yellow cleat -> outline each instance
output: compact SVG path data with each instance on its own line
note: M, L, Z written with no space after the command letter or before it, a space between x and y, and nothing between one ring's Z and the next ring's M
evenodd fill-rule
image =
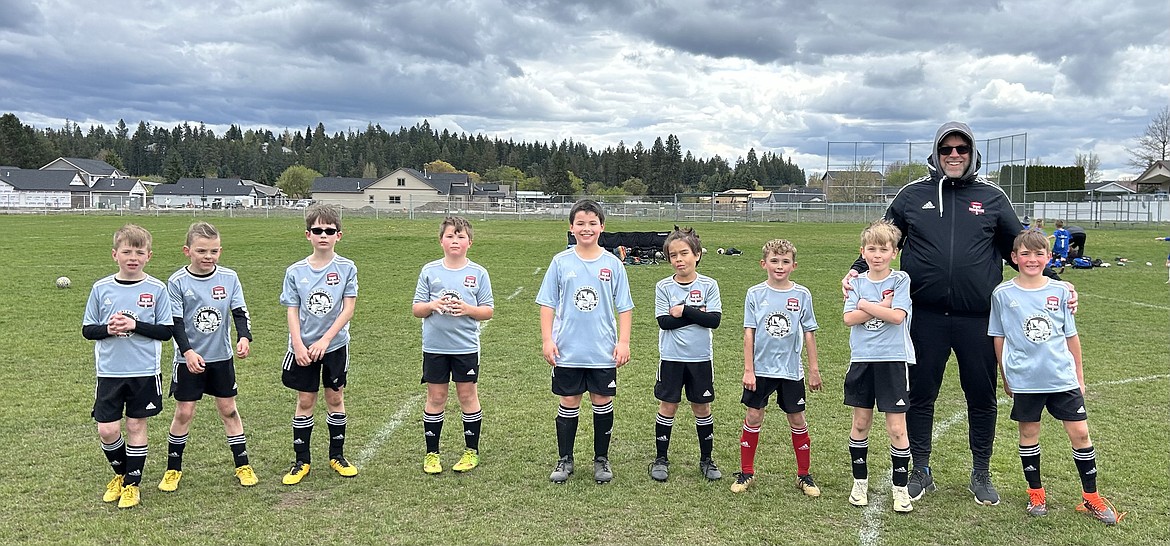
M479 462L478 450L467 448L469 449L465 449L460 459L452 468L453 471L458 472L467 472L477 467Z
M798 476L796 483L797 488L803 492L806 496L813 497L818 497L821 495L821 491L814 481L810 474L806 474Z
M182 472L177 470L167 470L164 475L158 486L158 489L165 492L172 492L177 490L180 480L182 476Z
M250 465L243 465L235 469L235 474L242 486L250 487L255 485L258 483L258 479L253 469Z
M140 491L138 485L125 485L122 489L120 498L118 504L118 508L123 509L127 509L140 505Z
M288 473L282 478L282 483L286 485L294 485L299 483L303 478L309 474L310 470L310 464L299 461L294 461Z
M734 473L735 479L730 488L733 493L744 493L754 482L754 474L752 474L741 472Z
M343 456L330 460L330 467L343 477L355 477L358 473L358 469L346 460Z
M103 502L109 503L119 500L122 494L124 475L118 474L108 482L106 491L103 495Z
M424 462L423 469L426 474L430 474L432 475L441 473L443 470L439 454L435 452L428 452L424 458Z

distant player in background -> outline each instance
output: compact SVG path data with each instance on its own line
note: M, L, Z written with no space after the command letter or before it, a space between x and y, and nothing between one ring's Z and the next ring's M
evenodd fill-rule
M1053 256L1053 262L1049 267L1056 268L1062 268L1067 264L1071 238L1071 234L1064 226L1063 220L1058 219L1055 223L1055 229L1052 235L1047 237L1053 240L1052 252Z
M1168 255L1165 264L1168 269L1168 280L1165 284L1170 284L1170 255ZM1155 237L1154 240L1157 241L1170 241L1170 237Z

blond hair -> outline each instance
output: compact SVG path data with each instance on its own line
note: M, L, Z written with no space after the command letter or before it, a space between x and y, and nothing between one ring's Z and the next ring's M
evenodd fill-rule
M126 224L116 231L113 237L113 248L116 250L124 246L135 248L141 248L150 251L152 246L152 237L148 230L140 226L133 224Z
M196 237L210 240L219 238L220 236L218 231L211 223L201 221L194 223L189 227L186 238L186 246L190 247Z
M1048 250L1048 238L1042 233L1033 229L1029 229L1023 231L1017 235L1013 242L1012 252L1017 252L1023 249L1032 250Z
M879 219L874 221L862 231L860 238L861 245L864 246L871 244L882 245L889 245L895 249L902 235L900 229L891 222L885 219Z
M791 254L794 261L796 260L796 248L790 241L783 239L774 239L766 242L762 249L762 259L766 260L771 255L776 255Z

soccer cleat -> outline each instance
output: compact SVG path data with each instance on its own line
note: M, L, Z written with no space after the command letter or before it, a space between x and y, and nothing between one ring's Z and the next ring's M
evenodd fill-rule
M901 513L907 513L913 511L913 508L907 487L903 486L892 486L893 511ZM852 495L850 499L852 502Z
M103 502L108 502L106 503L117 501L121 497L124 479L124 475L118 474L108 482L106 490L103 496Z
M479 457L477 449L466 448L464 451L458 462L451 469L456 472L467 472L477 467L479 463Z
M822 494L819 488L815 483L811 475L811 474L797 476L796 486L807 496L812 497L818 497Z
M348 462L345 457L339 455L338 457L330 459L330 467L343 477L353 477L357 475L358 471L357 467Z
M553 471L550 475L550 481L559 484L565 483L574 471L574 463L572 455L567 455L558 459L558 460Z
M594 478L597 484L606 484L613 480L614 476L608 459L607 457L602 456L594 458Z
M972 471L969 491L974 495L976 503L990 506L999 505L1000 497L997 491L991 481L990 471Z
M135 485L125 485L122 489L118 504L118 508L123 509L131 508L140 504L140 493L139 486Z
M242 486L253 486L258 483L258 479L251 465L243 465L235 469L235 474Z
M299 483L303 478L309 474L311 464L299 461L294 461L289 471L282 479L282 483L286 485L294 485Z
M439 453L435 452L428 452L424 457L424 462L423 467L424 473L433 475L441 473L443 470Z
M1083 502L1075 508L1079 512L1085 512L1099 521L1107 525L1113 525L1117 523L1120 518L1110 503L1098 493L1083 493Z
M1046 505L1046 493L1043 487L1033 489L1032 487L1027 489L1029 500L1025 511L1032 516L1042 516L1046 515L1048 511Z
M855 506L864 506L868 505L868 479L854 479L854 481L848 501Z
M931 471L929 467L917 467L913 468L907 484L907 489L912 501L920 500L926 492L933 492L937 490Z
M699 468L704 477L710 481L718 480L722 478L722 473L714 461L710 458L700 460L699 464Z
M744 493L754 481L754 473L735 472L734 475L736 479L729 489L734 493Z
M177 490L180 480L182 476L182 472L177 470L166 470L162 479L158 485L158 489L165 492L172 492Z
M664 457L657 457L649 466L649 474L652 479L659 482L663 482L667 481L669 473L669 461Z

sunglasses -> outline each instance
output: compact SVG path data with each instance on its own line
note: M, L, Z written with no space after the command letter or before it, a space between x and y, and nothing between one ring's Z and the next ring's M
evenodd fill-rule
M314 227L308 230L314 235L322 235L322 234L331 236L336 234L340 232L340 230L335 228L326 228Z
M971 146L965 145L961 145L957 146L942 146L938 147L938 153L942 156L946 156L951 155L952 151L956 151L961 155L968 155L971 151Z

